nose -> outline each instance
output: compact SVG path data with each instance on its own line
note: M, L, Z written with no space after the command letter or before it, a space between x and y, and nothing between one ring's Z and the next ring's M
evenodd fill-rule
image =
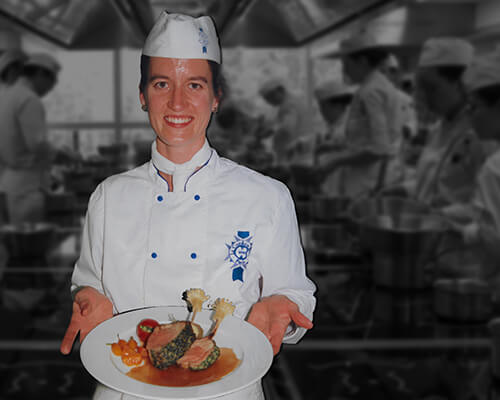
M168 103L169 108L176 111L181 110L182 110L185 104L185 99L183 91L179 88L173 88L171 92L171 94Z

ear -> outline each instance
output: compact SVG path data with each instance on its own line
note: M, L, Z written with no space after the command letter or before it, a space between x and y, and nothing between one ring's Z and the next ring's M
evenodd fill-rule
M146 104L146 100L144 95L141 91L140 93L140 100L141 106L145 106Z
M212 105L212 111L217 110L218 108L220 103L219 98L215 98Z

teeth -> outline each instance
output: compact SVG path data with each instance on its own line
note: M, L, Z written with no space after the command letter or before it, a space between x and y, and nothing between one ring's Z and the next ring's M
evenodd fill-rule
M193 119L189 117L187 118L167 117L166 117L166 119L169 123L178 124L183 124L187 123Z

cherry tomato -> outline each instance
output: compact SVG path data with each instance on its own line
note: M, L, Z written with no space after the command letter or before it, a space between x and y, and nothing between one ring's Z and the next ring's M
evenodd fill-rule
M144 345L149 336L153 331L155 327L159 325L159 324L156 320L150 319L143 319L137 326L136 332L138 337Z

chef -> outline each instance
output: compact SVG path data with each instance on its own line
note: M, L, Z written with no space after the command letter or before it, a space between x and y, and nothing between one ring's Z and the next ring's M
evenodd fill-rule
M481 143L471 127L467 106L467 99L462 80L463 74L473 57L473 47L466 41L456 38L431 38L424 43L419 59L417 73L417 89L427 109L440 118L440 124L434 132L430 132L430 137L424 148L416 168L416 176L413 182L408 182L407 187L414 197L430 205L441 208L470 200L473 190L475 177L484 160Z
M463 221L469 216L469 223L464 225L461 229L466 243L470 245L480 243L482 250L482 269L483 277L498 287L500 283L500 270L497 265L500 254L500 151L498 150L489 156L481 168L476 181L472 204L463 204ZM491 140L500 143L500 54L496 52L479 58L475 60L465 74L465 83L470 94L471 118L472 124L479 137L483 140Z
M182 292L189 288L202 288L213 298L225 297L236 305L235 316L247 319L268 337L276 355L282 342L296 343L312 325L310 320L315 306L314 285L306 276L304 260L292 198L285 185L218 156L205 139L207 126L222 97L220 48L214 24L208 16L196 18L164 11L156 22L146 40L141 57L140 101L148 116L156 137L152 145L151 161L130 171L110 177L98 186L90 199L83 232L82 249L72 277L73 315L60 349L63 353L68 354L79 331L81 340L94 327L114 314L148 306L185 305L181 298ZM237 392L220 397L224 399L264 399L260 382L256 382ZM100 385L95 394L94 399L124 399L130 397Z
M331 155L335 158L335 152L345 148L345 137L346 123L352 99L357 88L339 81L329 81L320 85L315 91L315 96L318 102L321 114L327 124L328 128L325 134L319 135L316 141L315 150L317 157L319 163L324 163ZM332 195L342 195L344 192L343 168L339 168L332 172L325 180L322 185L322 191L327 194Z
M381 65L387 57L387 52L381 44L375 41L374 36L367 33L360 33L341 42L339 54L342 58L344 72L351 82L360 86L353 99L348 117L346 131L346 150L320 167L318 171L319 179L324 179L333 170L342 166L345 167L346 196L354 197L370 193L377 190L382 186L399 181L402 177L402 171L400 153L404 126L400 97L396 88L380 71Z
M48 188L49 170L50 164L59 157L59 152L48 143L47 136L47 129L44 106L41 100L55 85L60 67L59 63L51 56L47 54L32 54L25 63L20 78L12 85L3 87L0 99L0 189L6 193L8 216L11 223L38 222L44 219L44 191Z
M303 111L297 101L286 87L285 83L281 79L273 77L266 81L259 90L260 95L268 104L274 108L275 114L274 120L270 125L272 149L275 157L274 163L279 165L286 164L290 161L288 157L290 151L298 140L302 138Z

